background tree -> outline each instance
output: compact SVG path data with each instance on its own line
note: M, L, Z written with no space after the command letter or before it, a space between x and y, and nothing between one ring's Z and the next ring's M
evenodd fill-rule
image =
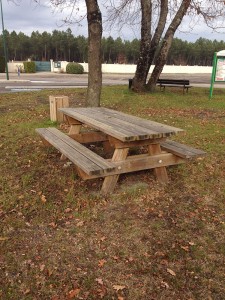
M89 70L88 75L88 86L86 102L87 106L100 106L100 99L102 84L101 52L102 27L102 16L98 4L97 0L85 0L87 8L88 32L88 66Z
M58 43L55 39L55 31L49 33L45 31L36 35L37 43L39 45L37 49L32 46L33 38L21 32L18 34L14 31L10 32L6 31L8 46L9 60L26 60L34 55L34 48L38 60L40 59L49 61L50 59L57 60L66 58L67 61L71 61L83 63L88 61L88 38L83 36L75 36L71 33L68 40L67 32L72 30L69 28L65 31L58 31L60 39L59 37ZM208 66L212 65L213 53L225 49L225 41L210 40L201 37L194 42L189 42L174 37L167 58L166 65L197 65ZM120 38L114 39L111 37L108 44L108 38L102 37L102 63L108 63L107 59L109 55L110 48L112 48L111 63L119 63L118 58L122 53L125 57L127 64L136 64L138 58L140 47L140 40L136 39L132 40L123 40ZM58 53L58 55L56 55L55 47L61 43L65 44ZM2 42L0 45L0 55L4 55ZM157 50L160 49L158 44ZM157 55L157 51L156 52L155 58Z
M115 18L120 23L123 15L125 20L128 20L128 23L137 16L138 11L141 15L141 33L140 50L135 75L133 79L133 89L136 91L150 90L154 90L157 80L160 75L168 57L175 33L183 20L184 16L189 15L190 18L196 18L202 21L202 18L207 26L213 29L224 26L225 18L225 8L224 1L218 0L144 0L118 0L115 6L115 1L109 11L112 17L108 20L113 20L115 25ZM148 73L154 59L155 67L146 85Z
M61 7L61 9L71 7L71 13L66 21L70 21L73 17L72 13L75 11L79 11L79 5L83 5L86 4L87 17L88 29L88 64L89 68L88 77L88 87L86 101L87 106L100 106L100 99L102 83L101 58L101 50L102 28L102 17L100 9L97 0L85 0L85 2L80 0L50 0L51 4L56 7ZM57 52L59 48L56 48ZM60 48L61 51L61 45Z

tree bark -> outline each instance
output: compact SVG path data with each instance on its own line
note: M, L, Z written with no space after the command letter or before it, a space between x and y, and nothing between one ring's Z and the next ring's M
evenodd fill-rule
M181 22L189 7L191 2L191 0L183 0L176 14L166 32L161 45L158 56L157 56L154 69L149 80L147 84L147 89L150 91L154 91L156 86L156 83L162 71L167 59L168 53L170 49L174 35Z
M135 75L133 79L132 85L132 89L137 92L143 91L145 89L146 79L148 74L149 68L150 53L151 41L151 34L152 12L152 1L150 0L141 0L141 9L142 13L141 28L141 35L140 52L137 64Z
M148 73L151 66L155 56L157 48L160 42L161 37L165 28L167 16L168 14L168 0L161 0L160 7L160 11L159 20L153 37L151 42L150 57L148 69ZM147 81L147 78L146 79Z
M152 5L151 3L143 1L141 3L142 18L141 31L141 38L140 53L137 65L135 76L132 85L133 85L132 89L135 91L141 91L145 90L146 83L148 74L156 52L161 37L165 27L168 11L168 0L161 0L160 5L160 12L159 19L153 38L151 39Z
M102 27L102 16L98 4L98 0L85 0L86 2L87 11L88 31L88 65L89 69L88 76L88 87L86 99L86 106L100 106L100 100L102 84L102 80L101 57L101 49Z

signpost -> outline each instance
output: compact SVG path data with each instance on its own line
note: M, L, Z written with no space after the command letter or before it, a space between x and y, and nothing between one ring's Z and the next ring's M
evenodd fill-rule
M224 82L225 84L225 50L221 50L223 51L215 52L214 55L213 62L213 66L211 78L210 94L209 97L211 100L213 93L214 82Z
M4 26L3 13L2 0L0 0L1 13L2 27L3 42L4 50L5 62L6 76L7 80L9 80L8 67L8 58L6 44L5 33Z

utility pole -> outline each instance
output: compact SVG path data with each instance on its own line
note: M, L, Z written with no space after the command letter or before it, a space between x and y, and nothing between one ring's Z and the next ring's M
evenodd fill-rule
M2 4L2 0L0 0L1 8L1 13L2 25L3 41L4 50L5 60L6 76L7 80L9 80L8 65L8 61L7 50L6 46L5 33L4 27L3 14Z

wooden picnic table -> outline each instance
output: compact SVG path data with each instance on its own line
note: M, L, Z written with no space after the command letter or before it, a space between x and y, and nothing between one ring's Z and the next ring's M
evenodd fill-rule
M108 142L109 144L114 150L111 161L117 165L118 174L106 176L102 188L102 193L107 193L111 190L113 190L121 173L130 172L146 169L153 166L158 180L161 182L167 182L168 178L166 170L166 165L172 165L180 159L170 154L162 154L161 151L160 143L166 140L166 138L183 131L182 129L177 128L144 119L106 108L63 108L59 110L63 112L71 126L68 135L79 141L89 143L100 141ZM132 156L129 156L129 150L132 148L139 148L147 145L149 151L148 155L144 155L140 154ZM92 132L81 133L81 129L84 124L97 130Z
M88 179L104 177L104 179L101 191L104 195L114 190L120 174L150 169L154 169L156 177L161 183L168 183L168 177L166 167L184 162L188 159L202 156L206 152L167 139L168 138L184 131L182 129L170 126L113 110L101 107L89 107L85 108L61 108L59 109L65 116L70 126L68 136L55 128L39 128L35 130L42 136L45 143L52 145L62 153L62 157L67 157L74 163L77 168L79 175L84 179ZM82 144L93 144L97 142L103 142L104 155L112 151L111 159L108 159L95 153ZM136 153L132 155L132 149L136 149ZM143 147L146 151L143 153Z

